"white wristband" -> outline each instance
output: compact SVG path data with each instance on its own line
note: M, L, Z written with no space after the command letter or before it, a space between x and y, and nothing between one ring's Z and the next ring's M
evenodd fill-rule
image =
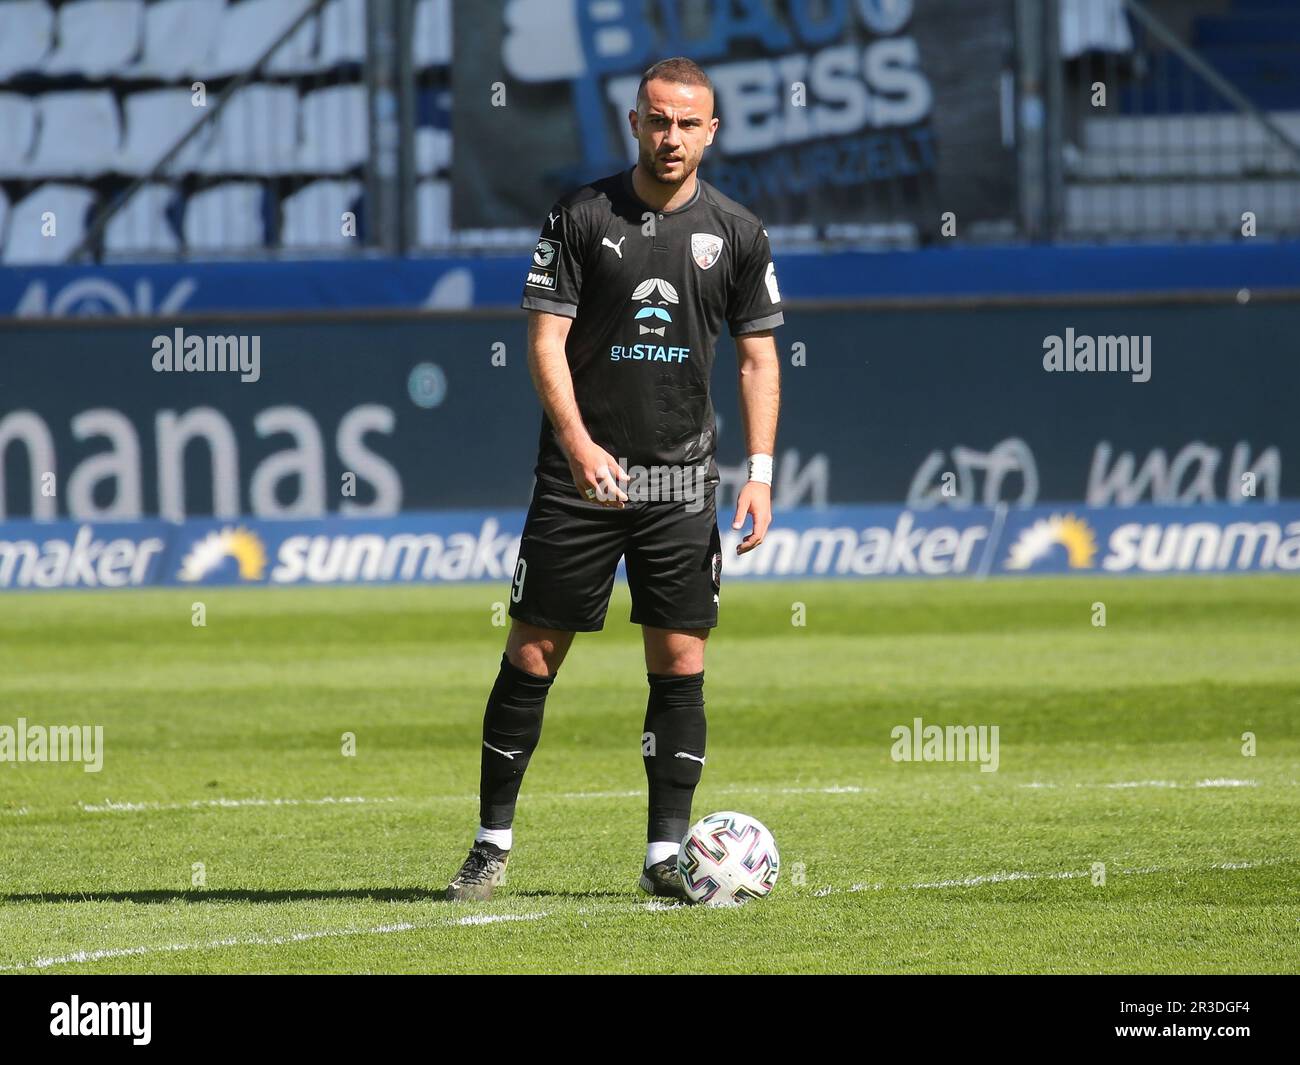
M754 454L748 458L748 480L765 484L771 486L773 478L773 456L765 454Z

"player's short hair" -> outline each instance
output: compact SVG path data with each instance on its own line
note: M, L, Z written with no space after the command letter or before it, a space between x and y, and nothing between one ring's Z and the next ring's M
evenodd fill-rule
M657 62L644 72L639 85L636 100L636 109L638 114L643 115L647 106L646 85L651 80L662 80L675 83L706 87L709 91L711 100L711 112L714 95L713 84L703 69L691 59L684 57L672 57Z

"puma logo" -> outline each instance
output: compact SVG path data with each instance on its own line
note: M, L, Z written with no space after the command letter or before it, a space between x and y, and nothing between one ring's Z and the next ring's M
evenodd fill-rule
M608 237L602 238L602 246L607 246L613 249L621 260L622 254L621 249L621 245L627 237L625 235L620 238L617 244L610 241Z
M512 761L516 755L524 754L524 751L506 751L495 747L484 741L483 746L488 749L505 757Z
M696 756L687 752L680 751L675 753L675 758L693 760L698 762L702 765L705 764L705 757Z

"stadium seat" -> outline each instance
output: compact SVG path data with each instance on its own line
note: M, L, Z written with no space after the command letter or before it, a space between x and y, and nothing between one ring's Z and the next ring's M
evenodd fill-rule
M415 131L415 163L417 176L424 177L436 176L439 172L450 168L452 160L453 142L450 131L433 127L417 127Z
M285 199L281 205L282 214L280 244L287 248L360 247L358 238L342 235L342 214L355 209L364 188L360 181L323 181L311 183Z
M36 126L36 106L31 98L21 94L11 93L0 93L0 176L22 176L27 173L28 160L34 143Z
M215 47L208 60L192 73L197 77L217 78L239 73L252 68L266 51L309 6L310 0L243 0L226 6L217 33ZM267 70L284 73L310 68L316 30L313 19L309 19L306 25L292 36L268 63Z
M340 85L317 90L306 94L302 100L302 139L297 158L298 169L306 173L333 174L345 173L364 163L369 153L368 107L365 87L360 85Z
M6 229L6 224L9 212L9 202L2 188L0 188L0 248L3 248Z
M157 0L146 8L142 53L137 63L123 72L124 77L157 79L164 81L176 81L201 69L218 36L218 31L226 5L226 0Z
M134 176L149 174L158 162L206 112L203 108L194 107L188 89L158 89L131 94L124 101L126 131L123 144L113 168L118 172ZM202 158L208 131L204 131L187 144L167 168L166 174L177 175L193 172Z
M88 214L96 199L94 192L84 187L55 183L41 185L12 207L5 239L3 261L8 264L33 263L51 263L65 261L80 243L85 233ZM44 215L52 212L55 232L52 236L43 235Z
M43 177L95 177L112 170L120 146L121 132L117 105L113 93L105 90L47 93L38 99L39 129L35 150L27 168L29 173Z
M451 60L452 19L449 0L419 0L416 10L413 30L414 64L417 69L448 65Z
M365 0L330 0L320 13L320 42L316 69L325 70L348 64L361 64L365 61L367 33Z
M59 7L55 50L41 63L41 72L51 76L80 74L89 79L99 79L126 68L139 54L144 18L144 0L74 0Z
M1066 190L1066 228L1072 235L1142 235L1193 234L1229 239L1240 234L1242 212L1249 210L1257 214L1260 233L1284 231L1300 225L1300 182L1268 181L1202 181L1193 183L1175 182L1122 183L1069 186Z
M104 251L109 254L173 253L179 250L180 242L166 213L175 197L175 191L165 184L148 184L137 190L126 204L110 220L104 233Z
M240 251L263 246L265 242L265 227L263 214L264 194L262 186L259 182L229 182L204 190L190 197L184 213L183 232L186 248L191 251Z
M37 69L51 47L55 19L53 11L44 0L12 0L0 4L0 82L8 81L13 75Z
M1293 155L1253 118L1239 114L1191 114L1148 116L1114 116L1084 120L1082 153L1071 169L1072 175L1097 179L1171 177L1227 177L1260 174L1296 174L1300 169ZM1292 138L1300 140L1300 112L1277 112L1270 117Z
M423 180L418 183L416 195L417 237L416 243L420 247L428 248L444 246L451 241L451 187L449 181L437 180Z
M296 90L290 86L252 84L239 89L215 121L213 132L196 170L206 174L219 174L272 176L292 172L296 166L295 160L298 101Z

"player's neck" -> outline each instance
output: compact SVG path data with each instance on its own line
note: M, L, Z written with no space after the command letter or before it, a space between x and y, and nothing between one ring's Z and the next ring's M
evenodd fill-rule
M632 172L633 188L638 198L657 211L674 210L689 203L695 194L697 185L697 174L693 171L686 180L677 186L666 185L647 175L639 162Z

